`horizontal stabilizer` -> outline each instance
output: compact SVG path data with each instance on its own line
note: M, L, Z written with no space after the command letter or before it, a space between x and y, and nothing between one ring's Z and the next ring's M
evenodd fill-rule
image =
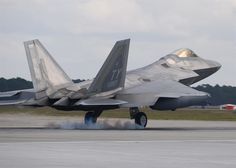
M32 89L28 89L24 90L20 90L7 92L0 92L0 106L17 105L26 103L27 101L34 98L35 96L35 94Z
M16 101L0 101L0 106L9 106L20 105L24 103L25 102L27 101L25 100L18 100Z

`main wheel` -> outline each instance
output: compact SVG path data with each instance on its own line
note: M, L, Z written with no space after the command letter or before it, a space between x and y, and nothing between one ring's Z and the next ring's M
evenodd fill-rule
M96 123L97 119L98 118L94 117L93 112L87 112L85 115L84 119L84 123L87 125L94 124Z
M144 128L146 127L147 123L147 118L146 114L142 112L138 112L135 116L135 123L140 126Z

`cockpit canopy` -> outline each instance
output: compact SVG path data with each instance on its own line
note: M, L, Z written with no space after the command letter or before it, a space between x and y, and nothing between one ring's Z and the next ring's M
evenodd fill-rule
M172 54L177 55L177 56L182 58L191 57L198 57L193 51L187 48L181 48L183 49L179 49L173 52Z

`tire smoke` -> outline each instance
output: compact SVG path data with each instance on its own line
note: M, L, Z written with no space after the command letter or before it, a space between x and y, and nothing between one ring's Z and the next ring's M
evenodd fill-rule
M82 122L74 122L70 121L59 123L48 123L47 127L51 129L57 129L74 130L127 130L125 129L131 130L140 129L144 129L144 128L130 121L112 120L101 120L94 124L85 124Z

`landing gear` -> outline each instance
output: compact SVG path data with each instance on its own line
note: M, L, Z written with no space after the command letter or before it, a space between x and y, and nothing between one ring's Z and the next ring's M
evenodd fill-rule
M136 107L132 108L130 108L130 118L135 120L135 124L136 124L144 128L146 127L148 119L147 118L146 114L144 112L140 112L138 108Z
M94 111L88 112L85 114L84 120L84 123L87 125L95 124L97 122L97 118L101 115L102 111L103 110L98 110Z
M84 123L87 125L95 124L97 120L97 118L93 116L93 112L87 112L85 115L84 119Z
M135 123L140 126L144 128L146 127L147 123L147 118L146 114L142 112L138 112L135 117Z

